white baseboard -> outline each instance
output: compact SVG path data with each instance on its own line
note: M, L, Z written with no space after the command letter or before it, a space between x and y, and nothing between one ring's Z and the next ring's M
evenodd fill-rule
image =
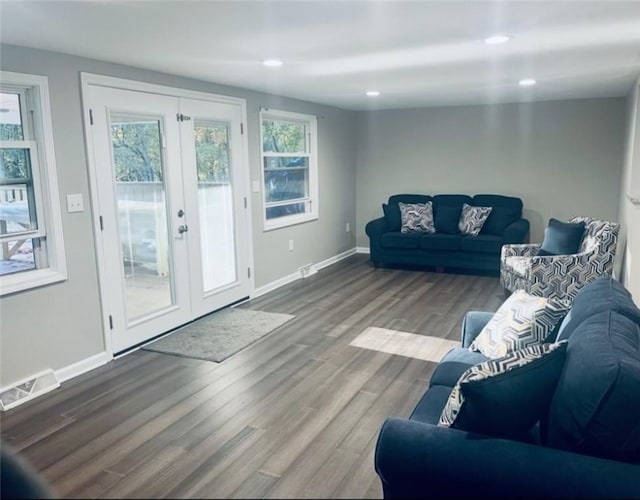
M97 368L107 363L114 358L106 352L102 352L68 366L55 371L56 376L60 382L63 382Z
M356 250L357 249L353 248L315 264L315 269L320 270L356 254Z
M261 287L256 288L250 298L256 298L290 283L294 282L303 277L300 271L295 272L290 274ZM357 249L353 248L312 265L315 271L320 270L349 257L357 253Z
M361 254L370 254L370 248L368 247L356 247L356 253Z

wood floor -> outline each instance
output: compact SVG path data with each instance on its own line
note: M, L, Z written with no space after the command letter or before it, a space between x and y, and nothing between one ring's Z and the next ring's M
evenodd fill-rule
M461 319L467 310L496 310L504 297L497 278L493 277L372 268L364 255L356 255L306 278L244 304L244 308L297 315L295 319L253 345L219 364L144 351L134 352L64 384L62 388L0 415L1 436L43 473L60 497L95 498L304 498L380 498L383 494L372 462L378 429L388 416L408 416L424 390L436 363L348 345L368 326L459 340Z

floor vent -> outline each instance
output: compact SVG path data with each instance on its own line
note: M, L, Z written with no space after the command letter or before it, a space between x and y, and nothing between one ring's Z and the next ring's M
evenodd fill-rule
M299 268L299 271L302 278L305 278L315 274L318 272L316 268L313 264L308 264Z
M0 389L0 411L5 411L37 397L43 394L59 387L60 384L53 370L50 369L20 382L9 388Z

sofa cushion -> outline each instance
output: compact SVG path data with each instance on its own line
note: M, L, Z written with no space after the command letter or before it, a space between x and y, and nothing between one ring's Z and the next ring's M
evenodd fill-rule
M558 255L568 255L578 253L584 234L585 226L585 222L571 223L567 223L551 218L546 229L543 242L537 254L541 256Z
M433 385L423 395L411 414L410 419L434 425L437 425L441 414L449 398L452 388L449 386Z
M460 246L461 250L473 253L477 253L500 254L504 239L500 236L486 234L486 235L480 234L476 236L465 235L462 238Z
M459 234L458 224L461 212L461 206L453 205L441 205L435 214L435 227L437 233L452 234Z
M640 309L635 305L629 292L621 283L611 277L602 277L588 284L579 290L573 302L571 309L560 328L557 340L568 339L582 322L593 315L610 310L625 316L640 325Z
M505 301L470 346L469 350L478 351L492 359L500 358L508 353L533 345L542 343L566 314L569 308L569 303L528 294L523 290L517 290Z
M434 234L423 234L420 240L420 248L427 250L450 251L458 251L460 248L462 237L461 235L440 234L436 233Z
M507 196L487 194L478 194L473 197L472 205L477 206L487 206L494 207L482 229L480 234L502 235L508 226L522 217L523 204L521 198Z
M460 232L464 234L477 236L480 232L483 226L492 210L492 207L475 207L465 203L462 206L460 218L458 225Z
M384 215L389 231L396 232L401 230L401 215L399 207L397 203L391 204L387 204L383 203L382 206Z
M465 371L452 391L437 425L506 438L519 438L527 436L530 430L548 410L550 402L564 363L566 342L551 344L535 345L510 353L504 357L478 364Z
M419 248L420 240L423 234L418 232L412 233L389 232L383 234L380 239L380 245L384 248L392 248L415 249Z
M640 463L640 326L625 316L613 311L603 311L585 320L568 340L567 358L564 369L553 397L549 414L547 445L560 449L612 459Z
M471 351L469 349L460 347L452 349L444 356L432 374L430 381L430 385L442 385L451 387L455 386L462 374L470 367L488 360L488 358L479 352Z
M389 197L388 203L389 205L396 204L396 206L399 202L408 203L426 203L430 201L433 201L433 197L429 195L417 194L397 194Z
M471 204L472 200L471 196L459 194L441 194L433 196L434 208L436 213L443 206L453 206L461 208L464 203Z
M432 202L431 201L423 204L420 203L408 204L401 202L398 203L401 215L401 233L419 232L434 233L435 231Z

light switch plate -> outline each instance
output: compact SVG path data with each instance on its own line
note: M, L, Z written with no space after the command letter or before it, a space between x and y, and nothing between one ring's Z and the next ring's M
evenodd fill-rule
M255 193L259 193L260 191L260 182L256 180L253 180L252 183L252 192Z
M83 203L83 198L82 194L68 194L66 198L67 198L67 209L68 213L81 212L84 210Z

